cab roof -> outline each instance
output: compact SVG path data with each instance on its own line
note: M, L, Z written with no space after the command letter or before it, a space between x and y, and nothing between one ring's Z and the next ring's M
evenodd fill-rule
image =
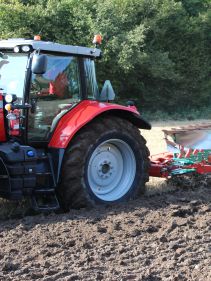
M101 50L96 48L81 47L81 46L66 45L52 42L34 40L30 40L19 38L16 39L0 40L0 49L4 49L2 50L9 49L7 50L13 49L17 46L29 45L31 46L33 50L39 50L49 52L54 52L71 54L76 55L86 56L96 58L101 56Z

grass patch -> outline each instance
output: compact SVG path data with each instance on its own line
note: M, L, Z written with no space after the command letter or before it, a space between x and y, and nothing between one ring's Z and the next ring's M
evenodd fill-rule
M150 121L177 120L189 121L201 119L211 119L211 109L210 107L192 108L187 108L186 110L182 110L178 107L179 108L175 110L177 111L171 112L158 110L156 111L144 111L142 108L140 111L145 119Z

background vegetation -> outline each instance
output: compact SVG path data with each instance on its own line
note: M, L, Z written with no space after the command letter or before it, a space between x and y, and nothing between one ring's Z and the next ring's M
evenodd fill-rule
M211 57L211 0L106 0L102 1L92 0L9 0L0 0L0 38L19 37L32 38L34 34L41 33L44 40L56 41L61 43L91 46L92 37L94 33L101 33L103 37L102 48L105 56L98 64L98 78L101 83L106 79L110 79L118 96L124 99L135 99L142 111L155 112L164 112L168 115L172 112L188 112L190 119L202 111L211 116L210 110L206 109L211 105L211 79L210 75Z

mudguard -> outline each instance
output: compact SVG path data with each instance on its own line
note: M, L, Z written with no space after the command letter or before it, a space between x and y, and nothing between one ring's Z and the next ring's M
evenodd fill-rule
M81 102L62 117L59 121L53 133L50 141L48 146L52 148L66 148L73 137L81 128L87 124L92 120L98 116L105 114L112 114L131 121L135 125L139 128L147 129L151 129L151 125L141 117L135 106L123 106L115 104L99 102L95 101L85 100Z

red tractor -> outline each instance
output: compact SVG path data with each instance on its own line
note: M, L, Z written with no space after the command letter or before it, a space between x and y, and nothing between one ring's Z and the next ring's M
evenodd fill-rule
M112 203L131 199L144 191L144 187L149 177L149 152L146 146L146 142L140 134L139 129L151 129L151 125L141 117L135 106L131 103L125 106L112 103L115 96L110 82L106 81L101 92L99 92L95 73L95 60L101 57L101 49L65 45L37 40L12 39L0 41L0 196L4 198L18 200L26 196L30 196L33 207L38 210L53 210L61 207L66 210L79 207L93 205L97 203Z

